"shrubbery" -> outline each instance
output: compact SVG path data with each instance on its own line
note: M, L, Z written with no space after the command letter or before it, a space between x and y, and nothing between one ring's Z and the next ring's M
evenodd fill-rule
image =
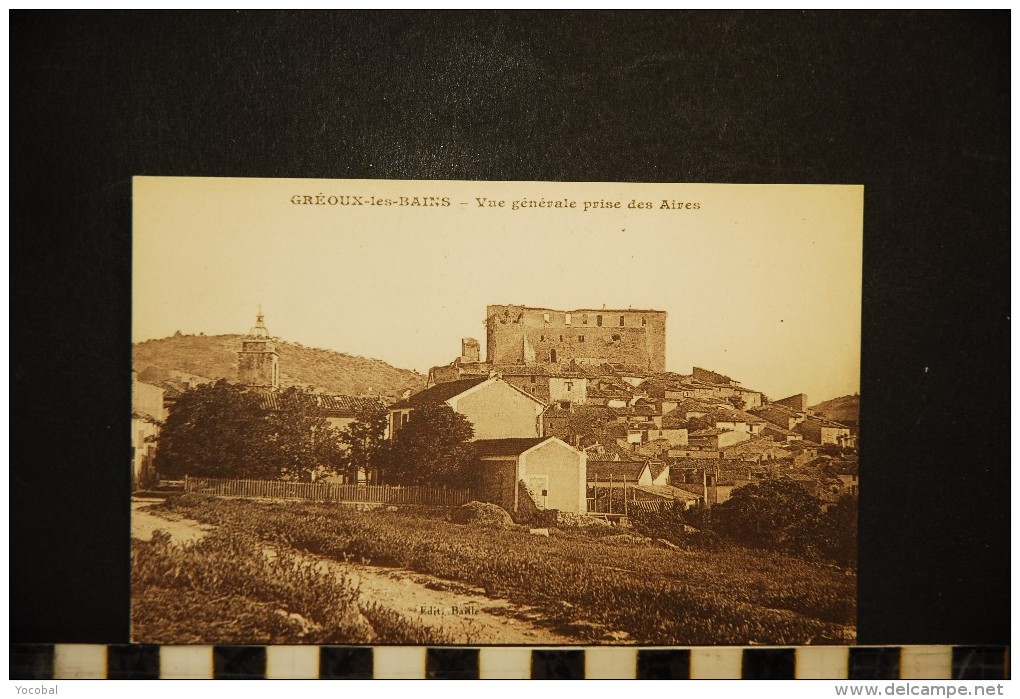
M726 541L754 548L779 551L811 559L824 559L845 567L855 567L857 555L857 496L845 495L828 508L798 482L787 479L767 479L734 489L730 499L710 509L702 507L684 509L679 503L655 512L634 512L631 518L635 528L647 536L666 540L678 546L714 549L724 546Z
M855 612L854 579L839 572L774 552L759 552L735 546L721 553L690 548L681 553L650 544L612 545L585 531L575 530L548 538L531 536L516 529L473 528L451 524L441 515L353 511L336 505L313 503L274 503L189 497L176 502L179 514L340 560L353 560L406 568L483 588L490 597L503 597L538 609L549 624L582 640L606 640L612 632L624 631L634 642L650 644L844 643L851 639Z
M656 511L633 511L630 518L635 529L645 535L657 539L661 539L682 547L692 547L713 550L720 548L724 542L710 528L710 514L707 508L699 507L685 509L681 503L675 501L668 506Z

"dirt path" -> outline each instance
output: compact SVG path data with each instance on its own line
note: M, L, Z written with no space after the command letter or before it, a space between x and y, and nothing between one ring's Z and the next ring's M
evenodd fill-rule
M174 519L164 513L156 514L151 512L148 508L164 501L157 498L132 498L131 537L147 541L151 538L153 530L161 529L169 533L173 541L180 543L195 541L205 536L208 531L214 529L213 525L204 524L194 520L180 518Z
M348 578L360 591L362 600L391 610L412 621L445 631L456 643L521 645L530 644L569 644L577 641L541 627L534 622L542 617L537 612L507 600L487 597L483 590L433 576L404 569L342 563L334 560L301 554L305 558L316 560L319 570ZM164 513L152 513L148 508L161 501L157 499L134 499L132 503L132 537L148 540L156 529L166 530L176 542L186 542L198 540L215 527L192 520L166 518Z

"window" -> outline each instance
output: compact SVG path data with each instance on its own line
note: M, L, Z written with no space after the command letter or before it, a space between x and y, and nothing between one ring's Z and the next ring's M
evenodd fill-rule
M625 316L623 316L621 315L619 319L619 324L622 328L625 324Z
M545 336L546 335L542 334L540 336L540 341L543 342L545 341Z
M603 318L602 315L597 315L596 318L596 324L601 327Z
M560 342L562 342L564 341L564 337L565 336L561 335L559 337Z
M613 341L620 341L621 337L619 334L615 333L611 335Z
M536 377L535 375L531 375L530 378L530 382L531 384L535 384L536 382Z
M550 362L552 363L556 363L557 361L557 352L554 348L550 350Z
M565 383L565 387L567 392L571 392L573 383L572 381L566 381Z
M647 325L647 319L644 317L642 317L641 320L641 326L644 327Z
M571 325L571 314L566 312L564 321L566 325Z
M578 337L578 341L579 343L583 343L585 340L585 336L583 335L579 335Z
M588 323L588 315L586 314L585 313L582 317L582 323L583 325L587 325Z

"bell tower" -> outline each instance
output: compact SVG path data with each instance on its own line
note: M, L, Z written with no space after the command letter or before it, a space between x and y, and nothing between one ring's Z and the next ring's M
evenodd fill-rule
M242 340L242 347L238 354L238 377L241 384L266 390L277 390L279 386L279 358L275 348L275 339L269 333L264 323L264 317L260 306L256 319L256 323Z

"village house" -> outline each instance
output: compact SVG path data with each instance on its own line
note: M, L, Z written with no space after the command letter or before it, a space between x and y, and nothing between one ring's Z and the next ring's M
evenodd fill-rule
M668 380L662 391L662 399L670 401L678 401L688 398L699 400L718 399L730 401L735 398L740 399L742 409L761 406L764 398L760 392L742 387L739 382L729 377L694 366L692 376L676 376Z
M849 427L833 421L815 417L809 417L795 426L793 430L801 434L803 438L822 445L835 445L845 448L856 448L856 438L852 435Z
M587 510L586 487L586 455L553 436L519 438L487 439L476 440L473 444L478 462L478 491L480 499L497 504L513 514L532 509L561 511L584 514Z
M773 401L772 404L782 406L795 412L805 414L809 413L808 398L806 394L800 393Z
M649 486L641 485L631 488L631 493L628 508L630 512L659 510L662 505L670 503L679 503L685 510L705 502L702 494L697 493L690 489L680 488L668 485L653 485Z
M435 385L389 406L389 433L394 436L412 418L415 408L428 403L446 403L455 411L465 416L474 426L474 439L487 439L531 437L542 437L542 425L541 416L546 407L542 401L497 377L474 377Z
M648 430L646 438L646 442L654 442L660 440L665 440L670 447L680 447L688 445L689 435L689 430L685 427L679 427L664 424L660 427L653 428Z
M761 429L761 436L777 442L785 442L787 443L802 440L804 436L798 432L784 428L778 425L768 423Z
M670 461L670 484L694 492L701 492L707 505L711 506L724 502L729 499L733 490L740 485L750 482L759 467L757 463L736 459L717 459L679 458Z
M769 403L769 404L755 408L750 411L763 420L784 430L792 431L796 425L804 421L807 417L807 413L802 411L798 411L788 406L777 403Z
M311 414L324 418L331 427L343 430L364 415L386 410L386 403L380 397L363 397L333 394L316 393L314 394L302 394L302 400L308 401L308 406ZM260 392L257 398L261 409L269 411L280 410L282 395L278 392Z
M746 441L750 438L748 432L716 428L709 428L690 432L688 436L688 446L692 449L704 451L719 451L727 447Z
M569 365L512 365L493 368L497 375L516 387L538 398L548 404L565 404L584 405L587 401L588 378L585 374Z

